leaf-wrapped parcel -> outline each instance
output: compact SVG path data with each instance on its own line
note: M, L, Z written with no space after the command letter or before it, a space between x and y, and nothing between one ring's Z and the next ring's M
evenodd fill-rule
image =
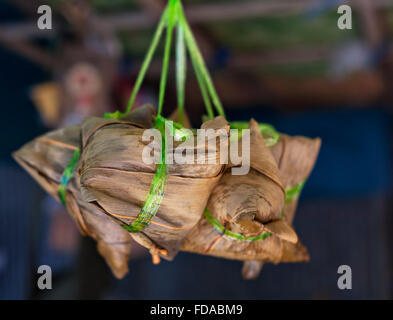
M79 124L50 132L33 140L25 145L13 154L15 159L47 192L60 201L59 188L62 182L63 174L73 157L79 152L81 145L81 133ZM75 221L81 233L89 236L93 238L97 241L97 248L108 264L116 277L121 278L128 272L128 263L131 246L131 239L128 232L115 223L106 215L104 211L86 202L82 199L77 174L77 170L75 170L67 185L64 201L68 211Z
M144 161L142 155L150 146L161 147L160 143L146 142L142 137L144 130L130 122L119 123L110 119L90 118L82 123L82 152L79 170L81 188L84 199L96 208L102 210L112 219L124 228L131 227L138 218L151 191L151 187L158 165ZM220 151L220 146L217 142L217 138L222 137L226 143L224 147L228 148L229 125L224 118L218 117L204 123L201 129L215 129L216 134L208 137L214 139L214 143L197 144L197 136L191 135L188 139L188 144L184 148L195 155L195 162L187 164L167 164L167 171L165 187L163 194L153 218L147 222L146 226L137 232L130 232L131 236L139 243L149 249L153 256L153 261L158 262L159 256L171 260L177 253L184 238L200 219L211 192L218 182L224 170L224 165L219 163ZM205 164L196 164L198 151L207 159ZM167 154L173 154L179 143L174 143L173 147L168 147ZM213 164L208 163L208 157L216 159Z
M300 242L290 224L296 207L296 199L289 203L285 196L285 189L296 186L307 178L315 162L319 148L320 143L319 139L312 140L307 138L299 137L292 138L281 134L278 143L269 149L265 143L256 123L253 119L250 123L251 137L251 168L249 173L244 176L232 175L229 168L213 191L204 215L198 224L189 234L182 245L182 250L232 259L247 261L245 270L255 270L255 266L261 265L260 261L277 263L282 261L303 261L308 259L308 252Z
M92 169L113 169L107 162L108 158L102 153L92 163L82 157L84 149L89 149L89 154L97 154L90 144L104 129L114 129L121 135L110 141L111 145L110 155L115 155L113 162L120 165L120 170L127 171L127 168L142 168L144 179L134 175L128 179L120 179L132 194L141 194L138 183L144 182L146 197L151 181L145 178L149 175L152 179L155 167L144 167L141 156L135 153L145 147L140 138L144 129L153 127L154 108L147 105L137 109L122 120L95 118L87 118L81 126L77 125L53 131L32 141L13 154L17 162L29 172L46 191L60 201L59 188L64 181L65 175L76 153L80 154L69 175L64 196L64 203L82 233L93 237L97 242L98 250L105 259L116 277L121 278L128 272L128 262L132 238L149 249L155 260L160 254L169 259L174 257L184 236L199 219L212 189L222 173L222 165L200 165L198 169L193 165L185 165L189 169L174 165L169 167L169 175L175 175L169 178L169 185L181 184L176 197L174 190L167 194L180 203L173 220L165 218L165 208L170 208L171 198L163 201L155 219L141 233L130 233L121 227L134 219L140 211L135 208L134 196L129 197L131 212L121 212L124 217L105 211L97 199L86 201L81 192L80 181L81 162L90 169L93 168L86 163L98 165ZM228 123L220 117L205 124L204 128L223 128L228 133ZM90 189L91 170L85 174L86 184L83 193L89 197L99 194L101 190ZM124 139L125 145L119 146L117 138L121 139L122 134L130 136L131 140ZM113 191L122 190L114 181ZM194 183L186 185L190 178ZM126 159L121 156L133 155ZM121 154L111 153L116 150ZM214 157L220 150L215 150ZM192 196L198 195L196 201ZM139 206L144 202L140 199ZM106 206L105 200L102 205Z

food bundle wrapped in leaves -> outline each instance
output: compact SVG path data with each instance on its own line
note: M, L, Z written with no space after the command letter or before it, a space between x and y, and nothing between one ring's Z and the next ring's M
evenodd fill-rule
M131 113L123 120L97 118L87 118L83 124L54 131L35 139L13 154L15 158L50 194L64 203L82 232L96 239L99 250L116 276L120 278L127 274L131 242L130 235L138 242L149 249L156 262L159 254L170 259L176 254L181 242L187 233L199 219L212 189L218 181L223 169L221 164L212 165L207 164L197 167L193 165L177 166L169 166L168 175L162 200L155 218L140 232L128 232L127 227L139 214L146 198L155 172L155 165L145 165L142 161L142 151L146 144L142 142L141 136L145 128L152 127L154 110L151 106L144 106ZM227 133L228 129L227 122L221 118L204 123L204 127L215 128L220 125ZM79 172L83 171L84 186L81 193ZM104 187L95 189L98 183L102 183ZM214 150L213 155L219 154L219 150ZM98 171L97 175L92 177L91 173ZM126 199L121 197L128 192ZM108 139L102 142L101 137ZM111 131L110 137L105 135ZM103 147L96 150L97 145Z
M160 261L158 255L171 260L176 255L184 238L200 219L212 190L218 182L224 170L224 165L219 163L220 151L220 145L216 143L217 135L209 136L215 143L207 142L202 145L196 143L197 138L193 135L188 137L191 143L187 145L187 150L193 155L200 154L207 159L205 164L198 164L196 155L193 162L188 164L166 163L164 158L162 164L148 163L143 159L143 153L152 145L157 148L157 144L145 142L142 137L144 130L131 122L124 122L120 123L111 119L89 118L82 125L82 152L79 170L82 193L84 199L95 207L101 209L110 217L126 230L130 231L131 236L140 244L150 249L156 262ZM216 129L217 134L228 141L229 125L221 116L203 123L202 129ZM159 150L160 154L173 154L175 147L169 148L165 152ZM212 156L216 160L211 164L207 163Z
M307 249L299 242L296 234L290 225L296 208L296 198L315 162L320 143L319 139L313 140L299 137L293 138L284 135L280 136L278 143L269 149L266 145L256 122L252 120L250 124L251 136L250 150L251 154L251 169L247 175L240 176L232 175L229 167L213 192L203 217L198 224L189 234L183 243L182 250L232 259L259 262L250 262L246 265L244 275L249 278L258 274L262 261L275 263L287 261L303 261L308 259Z
M93 237L97 242L98 251L103 255L114 274L121 279L128 271L128 262L131 245L131 239L127 231L123 229L115 223L100 209L82 200L78 179L76 175L76 168L78 164L81 144L80 135L80 126L77 125L53 131L43 136L39 137L28 143L12 155L16 160L46 191L65 205L77 224L81 233Z

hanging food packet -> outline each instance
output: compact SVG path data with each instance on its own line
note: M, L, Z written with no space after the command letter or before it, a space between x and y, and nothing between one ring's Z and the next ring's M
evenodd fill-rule
M229 167L225 173L219 183L213 191L203 217L186 238L182 246L182 250L238 260L252 260L256 259L277 262L281 259L283 248L281 238L293 243L297 243L297 236L289 224L280 219L284 205L285 197L285 191L279 175L279 170L271 152L265 144L263 137L256 122L251 119L250 126L250 171L245 175L233 175Z
M315 164L319 152L321 141L319 138L313 139L299 136L291 137L281 133L279 140L271 149L273 155L280 171L280 176L287 191L287 196L282 218L290 224L292 224L296 210L300 193ZM280 262L301 262L309 260L309 255L306 247L299 241L295 244L291 243L287 241L283 241L283 250ZM242 272L244 278L251 279L258 277L263 265L263 260L258 261L245 261Z
M214 134L207 137L203 144L199 144L197 136L192 133L185 140L181 137L180 141L174 141L173 145L162 143L164 137L167 143L172 137L161 136L161 143L145 139L146 135L145 130L127 121L121 123L112 119L90 118L82 123L82 142L83 150L79 171L83 199L103 211L123 228L139 243L149 249L155 263L159 263L160 257L171 260L176 254L184 238L201 217L211 192L223 174L224 166L219 160L221 147L228 148L229 125L221 116L204 123L201 128L207 130L212 129ZM167 162L165 155L179 156L179 144L183 144L183 150L193 161L181 164L177 161ZM161 156L161 164L146 160L144 156L156 153ZM205 163L198 163L199 157L205 158ZM176 129L172 135L177 136ZM224 141L223 146L218 142Z
M81 128L78 124L50 132L31 141L12 154L15 159L48 193L64 204L76 223L81 233L97 240L97 248L108 264L116 277L121 278L128 272L128 263L131 245L131 240L129 233L112 220L103 210L83 200L81 195L77 168L79 164L81 145ZM143 128L152 126L151 116L154 111L151 106L146 105L135 110L128 116L128 120Z

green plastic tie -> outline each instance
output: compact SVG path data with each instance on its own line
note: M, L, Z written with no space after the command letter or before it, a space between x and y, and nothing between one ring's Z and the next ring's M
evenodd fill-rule
M184 36L184 31L182 25L178 24L177 34L176 55L176 78L177 88L178 112L179 120L180 124L183 124L184 111L185 99L185 88L187 67L186 62L186 58L187 60L186 54Z
M264 140L266 144L267 147L271 147L278 143L279 138L279 134L276 129L272 125L265 123L259 123L258 127L260 131L264 136ZM236 129L241 130L248 129L249 127L249 123L245 121L231 121L230 124L231 129ZM241 133L235 138L240 139L242 134Z
M247 241L255 241L264 240L270 236L271 236L271 232L265 232L258 236L252 237L245 237L243 234L235 233L227 229L216 219L212 215L206 207L204 212L204 216L209 223L220 233L236 240ZM293 187L286 189L286 196L285 205L287 205L298 198L305 184L305 180L298 184ZM282 219L284 213L283 209L281 219Z
M159 90L158 113L158 115L161 115L163 106L166 86L169 66L169 62L171 53L172 33L174 27L177 20L177 7L179 3L179 0L169 0L168 9L169 10L168 17L168 23L166 33L166 37L164 53L162 70Z
M179 2L178 18L180 25L183 27L186 44L189 50L191 58L197 77L199 76L204 83L208 93L209 93L218 114L219 115L225 118L225 113L215 88L209 72L206 66L202 55L196 41L191 29L184 14L183 8ZM208 111L210 118L212 118L209 109ZM201 92L203 89L201 85Z
M285 214L285 206L289 205L289 204L298 199L303 189L306 182L306 180L304 180L294 186L287 189L286 190L286 196L284 208L282 211L280 219L283 219Z
M59 187L58 188L58 194L61 202L65 207L66 205L66 198L67 186L72 177L77 166L80 155L80 148L76 149L71 159L65 169L61 178Z
M166 160L167 148L166 143L165 128L168 128L167 119L161 116L157 116L155 119L155 127L160 131L162 139L162 147L161 158L151 184L150 189L143 206L136 220L135 220L129 225L123 225L123 228L130 232L140 232L148 225L157 213L163 198L168 174L168 167L165 162ZM182 131L183 127L179 123L174 123L173 130L169 132L172 135L177 135L186 140L189 136Z
M204 216L209 223L221 234L228 237L232 238L236 240L247 241L253 242L255 241L264 240L270 236L273 235L269 232L265 232L258 236L252 237L247 237L242 234L233 232L227 229L216 219L211 214L208 209L205 209L204 214Z
M302 190L303 190L306 180L303 181L292 187L287 189L286 192L286 196L285 205L287 205L298 199L298 198L300 195Z
M164 195L165 187L167 179L168 168L165 162L166 154L167 150L166 149L165 124L165 120L162 116L157 116L155 122L155 127L160 131L161 135L161 157L160 162L157 166L155 174L151 183L149 192L139 214L135 220L130 224L121 226L129 232L139 232L143 230L151 221L157 213Z

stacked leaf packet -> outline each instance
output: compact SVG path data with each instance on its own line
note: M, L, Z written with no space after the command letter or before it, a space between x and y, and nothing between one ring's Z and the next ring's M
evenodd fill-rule
M128 262L131 246L131 239L129 233L117 224L101 209L82 199L81 189L77 167L79 166L82 144L81 125L75 125L50 132L29 142L12 155L16 161L50 194L62 203L66 207L73 218L82 234L88 235L96 240L99 252L103 255L114 274L120 278L128 272ZM135 115L139 123L139 113L151 112L150 107L144 107L130 116L130 125Z
M101 118L95 117L87 118L80 124L53 131L35 139L13 154L14 158L48 192L65 206L83 234L97 240L97 248L117 278L121 278L127 273L132 239L148 249L155 264L162 258L172 260L180 250L219 257L244 261L243 276L250 279L257 277L264 263L295 262L308 261L308 252L291 226L300 193L315 163L320 146L320 140L279 134L272 126L251 120L249 124L242 122L228 122L219 98L188 23L180 0L170 0L161 18L125 111L106 114ZM200 128L215 132L202 144L198 144L197 129L187 130L189 123L184 110L187 50L198 81L208 116ZM165 27L167 29L157 111L150 104L133 109L134 102ZM176 75L178 107L174 116L176 122L169 122L162 115L172 42L172 32L177 28L176 47ZM244 142L245 129L249 129L250 170L241 175L231 174L240 164L220 161L222 151L229 153ZM189 154L205 157L209 161L186 163L167 162L167 156L177 153L176 146L185 141L193 142L186 147ZM144 140L146 129L156 129L161 137L159 144ZM157 161L149 162L143 156L158 151ZM170 145L168 139L176 136L178 142ZM239 129L235 135L231 129Z
M120 278L127 273L131 242L131 238L149 250L153 257L153 262L159 262L159 255L170 260L176 255L184 238L188 232L199 220L212 190L219 180L223 172L224 165L218 164L184 165L164 165L164 169L156 169L154 165L147 165L142 160L143 149L146 145L141 138L145 128L151 128L154 115L153 106L147 105L137 109L121 120L100 118L86 118L80 126L73 126L51 132L35 139L13 154L16 161L32 175L46 191L62 202L68 209L82 233L90 236L97 240L99 252L103 255L115 275ZM221 116L203 123L202 128L222 128L228 133L229 125ZM220 150L216 149L212 152L206 149L206 153L219 154Z
M259 125L252 119L250 123L251 137L250 145L251 157L251 169L247 175L232 175L230 165L226 170L218 185L214 188L203 217L197 225L190 232L183 243L182 250L191 252L244 261L243 276L247 279L252 279L258 276L264 262L304 262L309 260L308 250L300 241L292 226L299 196L302 189L316 162L321 142L319 138L311 139L304 137L292 137L282 134L268 147L262 134Z

